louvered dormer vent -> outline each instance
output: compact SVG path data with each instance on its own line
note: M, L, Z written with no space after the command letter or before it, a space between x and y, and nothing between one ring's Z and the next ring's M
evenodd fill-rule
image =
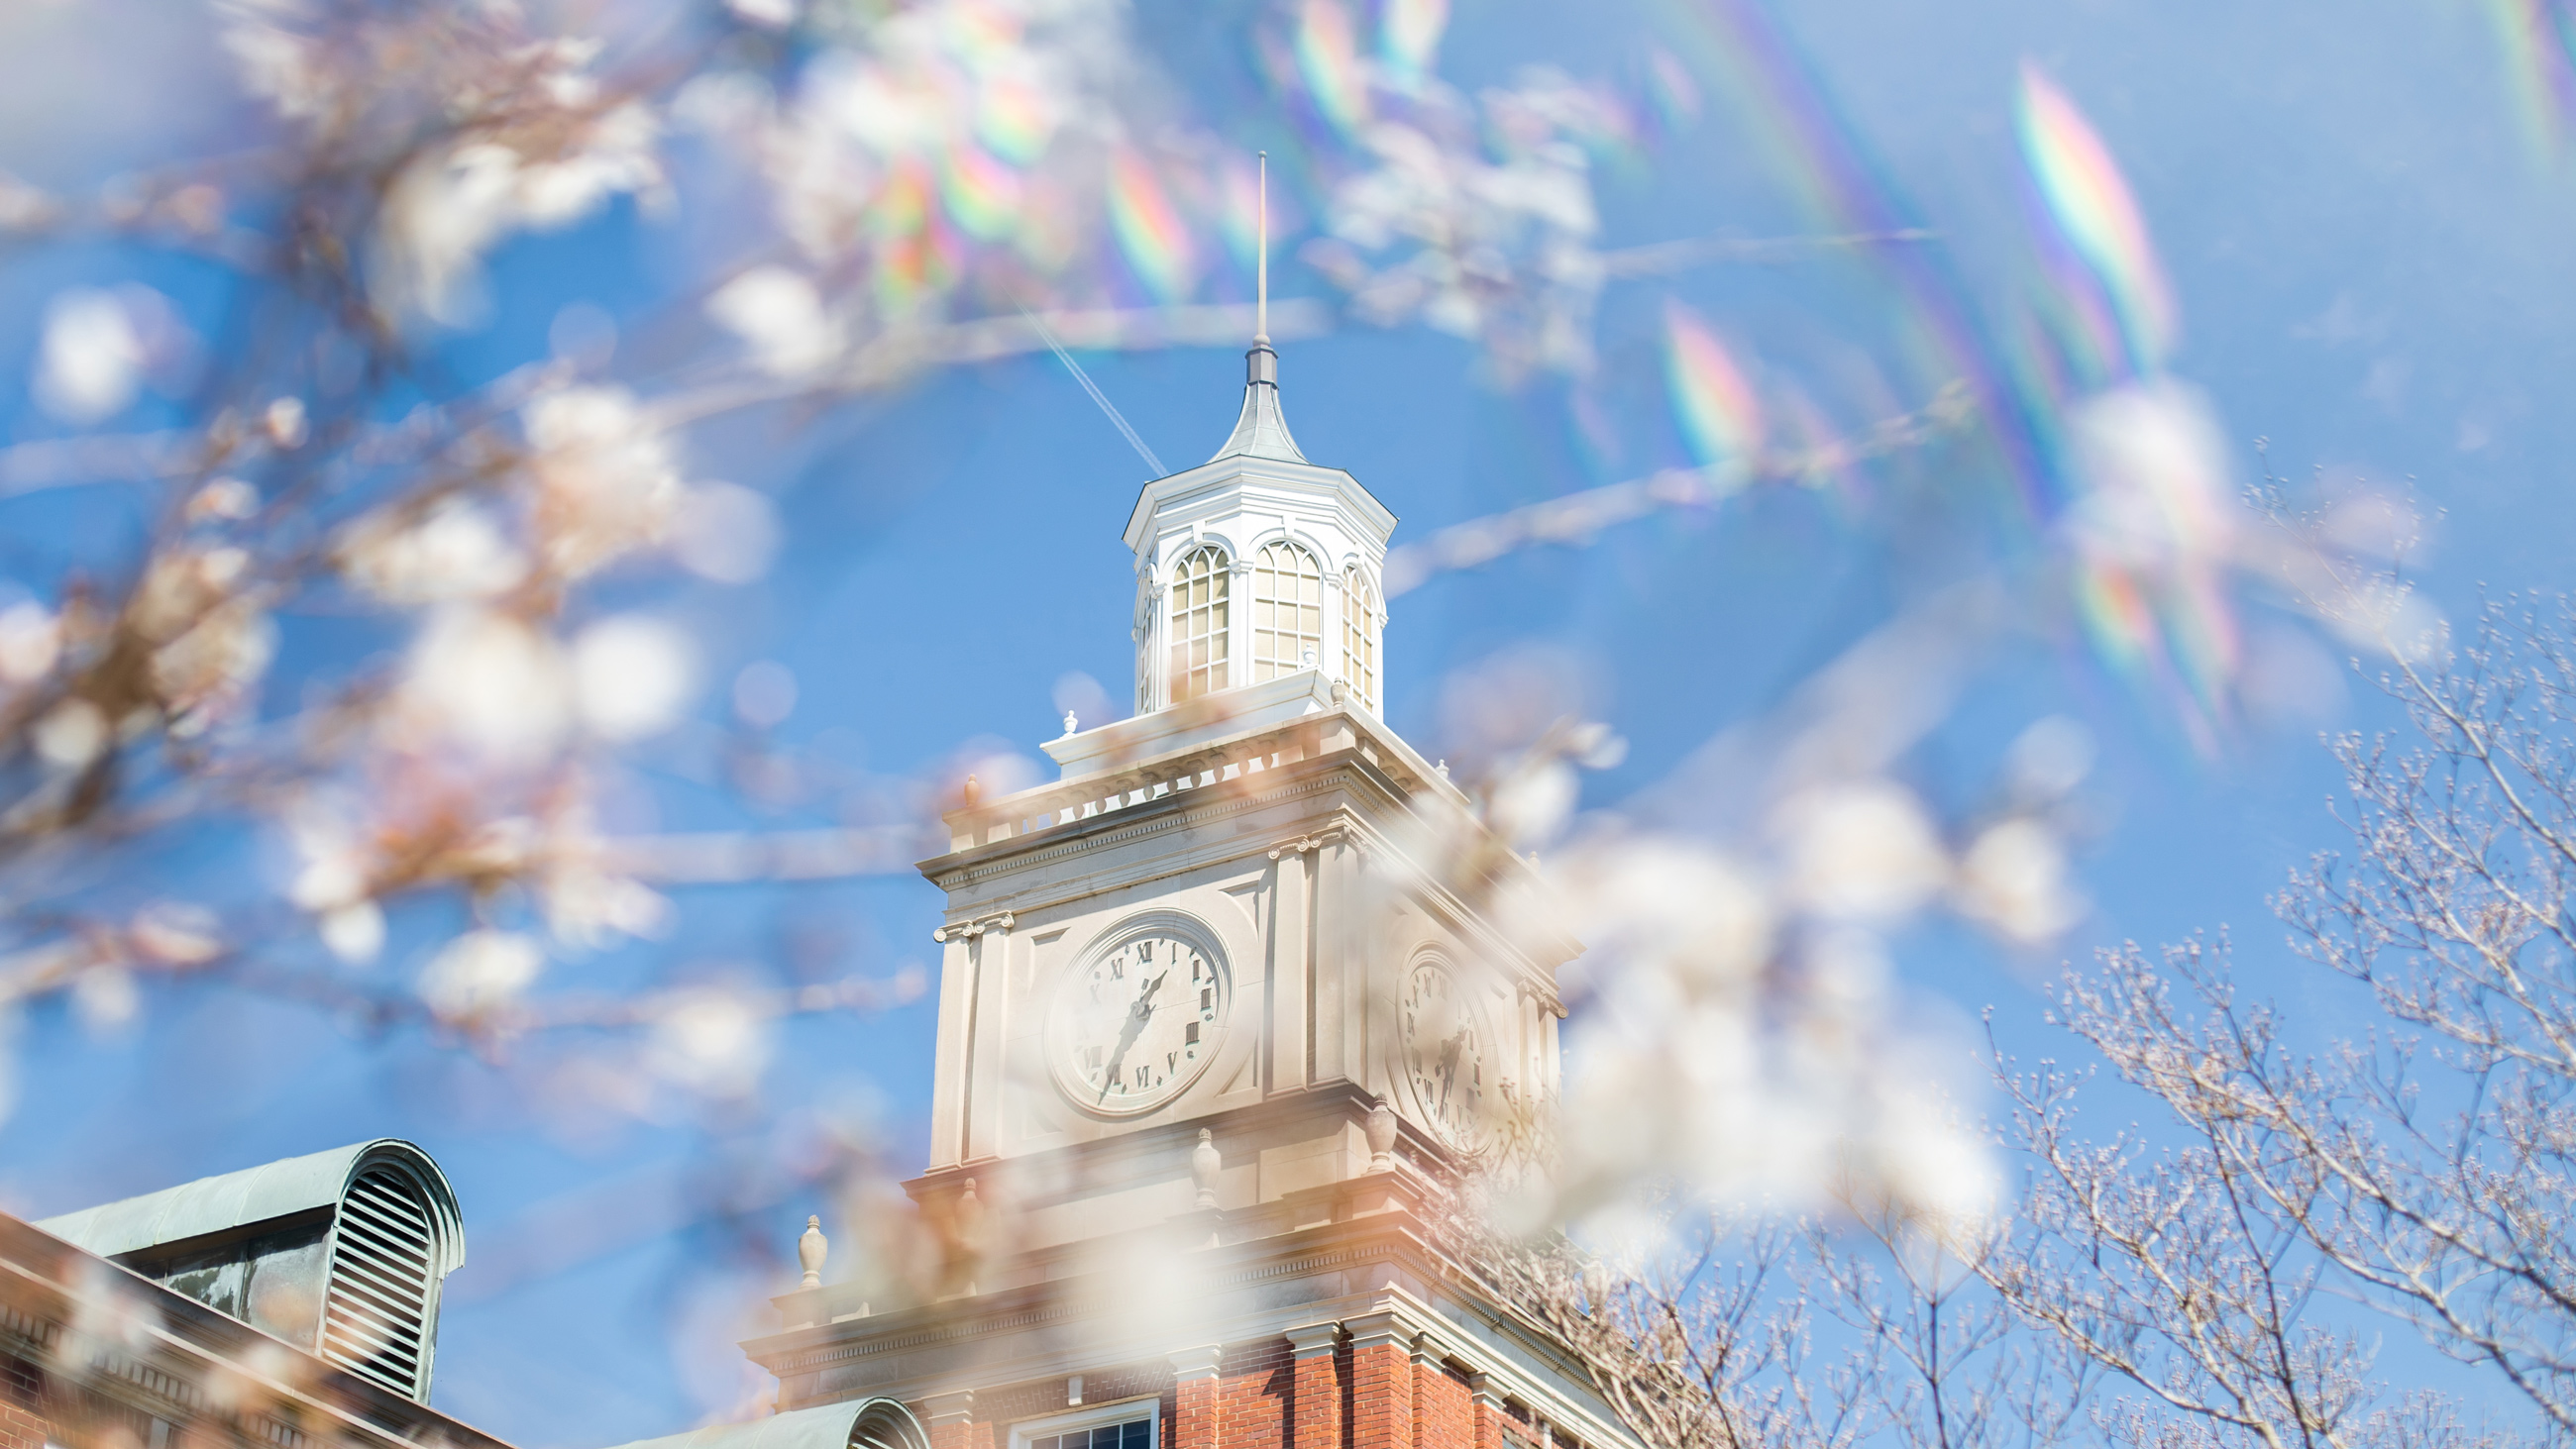
M340 1206L331 1255L322 1349L323 1356L406 1397L418 1398L432 1330L433 1296L440 1273L430 1207L408 1175L379 1164L360 1174Z
M452 1188L434 1162L416 1146L396 1139L377 1139L230 1173L44 1220L37 1227L323 1359L333 1368L425 1405L431 1397L441 1283L466 1260L462 1223Z

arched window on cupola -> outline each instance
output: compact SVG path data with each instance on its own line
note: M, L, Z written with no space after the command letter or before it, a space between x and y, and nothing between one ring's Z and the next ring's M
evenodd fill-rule
M1346 685L1366 710L1374 713L1378 707L1379 623L1376 599L1364 570L1355 564L1345 571L1343 597L1343 643L1342 676Z
M1168 698L1175 704L1228 686L1230 560L1222 550L1210 544L1191 551L1174 566L1170 591L1171 603L1165 623L1169 645Z
M1315 557L1299 545L1283 540L1265 545L1256 556L1252 573L1252 682L1266 681L1300 670L1309 651L1321 660L1322 638L1322 573Z

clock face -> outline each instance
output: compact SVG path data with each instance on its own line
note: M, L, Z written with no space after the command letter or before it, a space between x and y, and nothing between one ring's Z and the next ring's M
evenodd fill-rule
M1438 1134L1454 1147L1471 1151L1483 1137L1488 1083L1483 1032L1461 984L1437 962L1423 960L1410 970L1399 1004L1399 1048L1402 1069L1421 1112Z
M1113 932L1060 983L1048 1019L1047 1048L1059 1087L1090 1111L1120 1116L1149 1110L1177 1096L1212 1059L1228 1008L1228 982L1220 953L1196 935L1162 921L1138 924Z

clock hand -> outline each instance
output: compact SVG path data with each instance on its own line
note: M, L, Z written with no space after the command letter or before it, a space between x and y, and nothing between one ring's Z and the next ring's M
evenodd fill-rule
M1439 1111L1446 1114L1449 1094L1454 1082L1458 1061L1468 1030L1463 1026L1442 1043L1438 1068L1442 1083Z
M1108 1090L1118 1079L1118 1072L1126 1053L1132 1046L1149 1020L1152 1009L1149 1001L1169 974L1167 970L1146 983L1131 1008L1112 1055L1096 1102L1104 1101Z

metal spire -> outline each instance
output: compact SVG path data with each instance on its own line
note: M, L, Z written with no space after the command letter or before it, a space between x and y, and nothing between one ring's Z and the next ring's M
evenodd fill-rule
M1267 241L1266 152L1260 153L1260 178L1257 208L1256 334L1247 357L1247 388L1237 425L1217 458L1240 454L1300 462L1307 461L1288 432L1280 404L1276 353L1267 332Z
M1267 260L1268 238L1266 195L1266 151L1259 152L1259 178L1257 196L1257 264L1256 345L1267 346L1269 342L1267 331Z

